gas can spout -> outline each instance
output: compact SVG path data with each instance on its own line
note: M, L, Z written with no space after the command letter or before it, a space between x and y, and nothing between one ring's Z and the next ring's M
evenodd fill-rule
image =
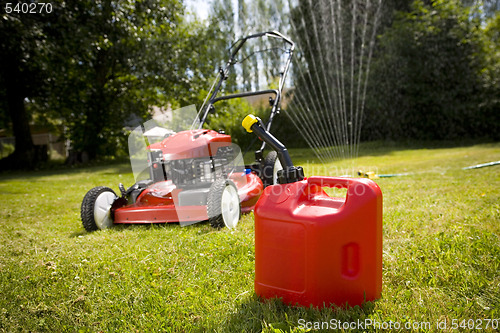
M287 149L280 141L267 131L262 123L261 119L253 115L248 115L243 119L242 126L250 133L254 133L262 140L272 147L277 153L280 161L283 167L283 170L278 171L278 183L283 184L290 183L303 180L304 178L303 168L299 166L298 167L294 166Z

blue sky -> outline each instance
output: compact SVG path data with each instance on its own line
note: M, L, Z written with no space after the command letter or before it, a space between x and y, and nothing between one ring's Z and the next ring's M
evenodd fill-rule
M191 12L195 13L198 17L202 19L206 19L208 16L210 1L204 0L187 0L185 1L186 5L186 8Z

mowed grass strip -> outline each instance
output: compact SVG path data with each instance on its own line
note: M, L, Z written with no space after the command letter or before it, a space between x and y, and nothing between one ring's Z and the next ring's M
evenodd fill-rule
M472 319L485 330L487 319L500 319L500 166L471 170L461 170L464 166L500 160L500 144L484 144L458 148L402 149L394 146L366 144L357 159L324 165L315 164L313 154L307 150L290 150L295 162L306 167L306 175L333 174L341 169L371 168L380 174L409 173L405 176L377 179L384 196L384 246L383 297L362 307L314 309L289 307L276 300L262 302L254 295L254 227L252 214L244 215L236 230L214 230L206 222L182 228L177 224L120 226L104 231L85 233L79 218L81 199L91 187L102 185L116 189L119 181L130 187L134 180L127 164L76 169L7 174L0 175L0 331L162 331L179 332L202 331L235 332L307 331L305 326L331 328L335 319L344 322L395 322L424 330L437 331L437 323L446 320L449 332L454 318L459 324ZM369 326L364 331L374 331L377 327Z

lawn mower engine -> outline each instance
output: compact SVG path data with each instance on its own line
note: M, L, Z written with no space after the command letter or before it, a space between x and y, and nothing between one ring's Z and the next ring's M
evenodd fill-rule
M148 161L150 165L151 175L151 179L156 182L171 179L174 184L181 187L188 187L192 186L199 187L209 186L217 179L224 178L227 174L231 172L231 162L235 160L235 150L231 142L231 136L211 130L196 130L184 131L171 136L161 142L156 143L149 146L150 151Z
M126 191L122 190L122 196L127 199L124 207L114 207L114 223L180 222L187 224L207 220L215 227L235 227L240 217L240 212L248 212L252 210L263 190L263 183L257 175L245 170L238 146L232 144L230 136L211 130L201 129L178 132L160 142L149 145L148 152L149 180L140 181ZM229 210L223 215L225 207Z

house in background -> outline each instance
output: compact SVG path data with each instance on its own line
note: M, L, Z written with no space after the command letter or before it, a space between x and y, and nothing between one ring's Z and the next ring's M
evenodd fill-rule
M61 136L54 133L46 128L35 125L30 125L33 143L38 146L47 146L47 151L52 158L67 158L69 149L69 141L61 139ZM15 138L11 134L4 129L0 129L0 156L5 157L14 151L15 143Z
M31 130L33 143L37 146L47 146L47 151L51 159L66 159L69 157L71 150L71 143L69 139L65 139L60 135L55 133L55 131L40 125L31 124L30 127ZM10 131L4 129L0 129L0 159L7 156L14 151L15 143L15 138ZM156 106L152 106L150 111L151 117L161 123L167 122L172 120L173 113L171 108L161 108ZM138 116L131 116L125 125L125 128L131 130L142 122ZM151 132L150 135L155 136L160 134ZM61 128L59 132L63 132L64 128ZM166 133L162 133L164 136Z

